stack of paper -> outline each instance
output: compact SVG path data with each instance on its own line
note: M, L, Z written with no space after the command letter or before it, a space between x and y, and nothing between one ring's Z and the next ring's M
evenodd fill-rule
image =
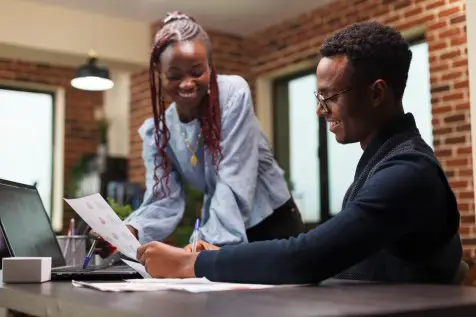
M212 282L204 278L190 278L186 279L137 279L127 280L123 282L111 283L99 282L101 283L72 281L72 284L76 287L84 287L107 292L120 292L143 291L155 291L168 290L183 291L193 293L236 290L244 290L263 289L275 287L274 285L249 284L227 283L222 283Z

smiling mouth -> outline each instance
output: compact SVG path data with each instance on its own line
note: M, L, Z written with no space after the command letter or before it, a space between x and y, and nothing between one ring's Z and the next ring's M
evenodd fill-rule
M181 98L188 99L192 99L196 98L198 94L197 93L196 91L192 92L179 92L178 94Z
M341 121L329 121L330 128L334 128L341 124Z

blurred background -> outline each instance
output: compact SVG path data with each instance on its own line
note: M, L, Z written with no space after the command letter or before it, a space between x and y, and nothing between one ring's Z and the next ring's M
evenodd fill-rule
M0 0L0 178L36 185L56 232L64 235L74 213L63 201L63 197L72 198L100 192L122 218L140 205L144 189L144 169L141 157L142 146L137 130L144 120L151 115L150 94L147 70L153 36L166 12L178 10L195 17L211 34L217 71L223 74L239 74L248 80L253 92L256 113L282 167L286 170L288 181L307 226L311 228L337 214L362 152L358 144L344 146L337 144L323 122L315 116L316 102L313 92L316 86L315 68L318 62L318 49L324 38L351 23L374 20L394 26L401 31L410 43L414 55L404 98L405 111L413 112L423 137L435 150L457 196L461 213L461 231L467 260L474 258L476 246L474 195L473 146L472 112L476 107L476 0L296 0L239 0ZM169 240L179 246L187 242L193 221L200 211L201 194L187 187L187 210L183 222ZM88 82L75 77L93 70L102 77Z

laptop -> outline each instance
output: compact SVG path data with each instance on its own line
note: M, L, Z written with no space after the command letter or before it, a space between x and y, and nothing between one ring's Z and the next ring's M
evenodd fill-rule
M125 264L116 265L121 254L115 254L112 261L105 261L105 264L96 266L90 264L86 269L82 269L82 265L68 266L62 252L50 223L50 219L46 212L36 187L29 185L14 182L0 179L0 256L10 255L8 256L51 257L52 261L52 270L51 279L56 280L61 279L72 280L115 280L141 278L140 274Z

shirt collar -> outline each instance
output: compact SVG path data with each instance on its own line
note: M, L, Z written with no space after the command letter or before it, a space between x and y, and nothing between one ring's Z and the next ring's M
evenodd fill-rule
M413 130L419 133L415 123L414 116L410 113L406 113L394 119L379 132L370 142L367 147L364 151L360 159L356 169L355 178L359 176L369 161L379 149L389 138L398 133L409 131Z

